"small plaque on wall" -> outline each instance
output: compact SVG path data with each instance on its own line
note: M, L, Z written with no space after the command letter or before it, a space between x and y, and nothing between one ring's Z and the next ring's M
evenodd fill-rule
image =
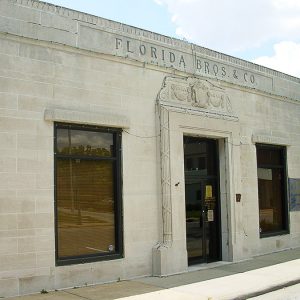
M290 211L300 211L300 179L295 179L289 178L289 202Z

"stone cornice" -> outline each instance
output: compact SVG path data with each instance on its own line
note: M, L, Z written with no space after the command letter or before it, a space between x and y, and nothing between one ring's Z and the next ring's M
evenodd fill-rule
M85 13L37 0L10 0L20 5L43 11L55 14L64 17L94 25L106 30L108 29L113 31L140 38L146 39L150 41L161 43L174 47L198 52L205 56L209 57L251 70L298 83L300 83L300 78L295 77L272 69L268 68L228 55L206 48L184 41L159 34L128 25Z
M71 9L41 1L37 0L9 0L23 6L30 7L34 9L56 14L60 16L83 22L94 25L103 29L131 35L136 37L140 37L145 38L152 41L159 42L173 46L187 49L191 49L192 44L181 40L152 32L118 22L107 19Z
M37 0L1 0L0 4L3 9L0 10L0 33L33 39L39 41L69 46L75 49L85 50L113 57L120 57L129 62L140 62L145 65L161 67L166 71L175 70L191 76L218 80L242 87L291 100L300 104L300 79L271 69L184 41L92 15Z

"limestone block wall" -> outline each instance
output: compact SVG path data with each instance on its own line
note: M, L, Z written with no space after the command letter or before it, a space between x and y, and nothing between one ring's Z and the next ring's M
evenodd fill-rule
M259 238L259 225L258 202L256 151L255 143L258 137L263 137L262 143L287 146L287 176L290 178L300 178L299 158L300 148L300 141L299 137L300 129L300 108L299 101L295 101L254 92L241 89L231 91L232 99L234 99L233 106L236 110L239 117L240 127L240 136L241 164L242 198L243 213L240 231L243 238L243 244L240 248L241 253L241 257L249 257L265 253L268 253L293 247L300 246L299 223L300 211L289 211L289 220L290 234L265 238Z
M169 137L167 149L171 149L169 165L171 187L166 198L171 206L167 229L173 228L170 253L163 253L165 267L171 272L187 270L185 235L184 185L175 186L176 181L184 182L182 136L187 133L220 139L223 147L221 166L227 170L222 170L221 197L229 208L221 215L227 219L223 228L223 244L232 243L225 250L227 260L240 260L264 253L300 246L300 212L289 213L290 234L261 239L259 233L256 154L255 141L260 137L271 143L287 146L287 169L289 178L300 178L300 88L300 79L185 42L118 23L33 0L1 0L0 8L0 296L9 296L96 283L148 275L152 275L152 249L163 240L161 171L160 126L157 103L158 95L166 85L166 77L177 77L169 85L167 91L171 96L174 82L178 98L170 104L171 109L165 134ZM55 260L53 119L64 121L78 120L82 123L122 127L122 158L124 258L85 264L55 267ZM192 107L191 85L202 79L197 88L202 97L208 97L200 88L213 88L217 100L229 98L233 111L212 111L214 107L203 109L202 99L198 99L197 107ZM174 64L155 57L153 47L157 53L172 53L177 59ZM223 78L221 74L213 75L208 67L227 71L231 77ZM235 193L242 193L241 203L235 203ZM195 69L199 61L208 68ZM241 75L237 81L231 76L236 73Z
M155 110L156 94L162 83L164 75L138 66L124 64L116 60L107 60L100 56L76 51L62 46L52 47L36 41L8 37L1 35L0 43L0 189L0 296L9 296L72 286L102 282L151 274L152 270L151 248L158 242L159 228L158 200L159 196L159 153L157 149L157 128ZM74 111L108 114L113 113L126 116L130 121L130 126L122 135L124 236L124 259L75 266L55 267L54 202L54 163L53 140L53 122L44 120L44 109L64 109Z

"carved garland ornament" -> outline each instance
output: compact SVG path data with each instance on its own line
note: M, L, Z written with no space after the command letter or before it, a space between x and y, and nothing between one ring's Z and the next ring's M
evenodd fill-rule
M233 112L230 100L224 89L218 85L212 83L207 80L203 80L196 78L190 77L185 79L170 77L166 77L162 88L159 94L159 100L164 101L168 101L183 102L197 108L211 110L216 110L229 113Z

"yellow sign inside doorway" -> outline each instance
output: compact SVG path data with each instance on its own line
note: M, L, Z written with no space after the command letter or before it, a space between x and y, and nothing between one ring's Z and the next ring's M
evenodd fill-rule
M210 185L206 185L205 194L205 198L207 199L212 198L212 186Z

